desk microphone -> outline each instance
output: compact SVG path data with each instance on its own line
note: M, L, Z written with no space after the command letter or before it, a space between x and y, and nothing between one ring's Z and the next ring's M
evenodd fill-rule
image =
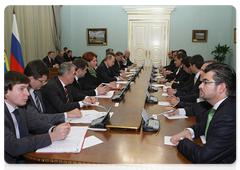
M158 98L154 96L150 95L150 94L146 88L145 92L147 96L146 101L148 103L158 103Z
M124 93L127 88L130 88L130 85L131 81L129 81L127 85L122 91L121 93L114 96L113 95L112 101L121 101L124 97L125 96Z
M148 91L158 91L158 88L151 85L149 81L148 82L148 86L149 84Z

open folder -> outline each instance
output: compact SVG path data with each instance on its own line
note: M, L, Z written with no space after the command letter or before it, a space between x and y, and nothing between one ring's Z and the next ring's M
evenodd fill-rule
M52 142L52 144L46 147L36 150L36 153L80 153L82 149L85 138L88 128L88 126L84 126L78 127L74 126L73 128L72 126L70 132L65 140L57 141Z

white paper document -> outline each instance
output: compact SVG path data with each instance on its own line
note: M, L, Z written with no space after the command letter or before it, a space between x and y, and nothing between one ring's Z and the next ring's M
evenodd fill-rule
M166 93L162 93L162 96L170 96Z
M152 86L157 87L164 87L164 85L162 84L151 84Z
M129 82L127 81L118 81L115 83L122 84L127 84Z
M105 115L107 113L105 112L99 112L95 110L81 110L82 114L82 117L80 118L70 118L66 119L65 123L66 122L70 122L68 121L73 120L69 123L90 123L95 119L99 118Z
M166 145L177 146L174 144L170 142L172 141L170 141L172 137L170 136L164 136L164 145Z
M171 119L176 119L189 118L186 116L182 115L178 115L178 114L173 116L169 116L166 112L166 114L163 114L166 118Z
M103 141L92 135L93 136L86 137L85 140L83 147L83 149L97 145L101 143L103 143Z
M172 106L169 102L165 101L160 101L162 102L158 102L158 105L163 106Z
M94 96L97 98L112 98L112 97L114 93L114 91L110 91L105 95L100 95Z
M70 132L65 140L57 141L52 142L52 144L48 146L37 150L36 153L80 153L82 149L82 148L85 138L88 128L87 126L78 127L74 126L76 127L71 127L71 128Z

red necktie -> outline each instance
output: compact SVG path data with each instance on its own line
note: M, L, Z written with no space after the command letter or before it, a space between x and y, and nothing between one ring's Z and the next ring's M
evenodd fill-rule
M66 85L64 88L67 101L67 104L69 102L69 98L68 94L67 90L68 91L66 87Z

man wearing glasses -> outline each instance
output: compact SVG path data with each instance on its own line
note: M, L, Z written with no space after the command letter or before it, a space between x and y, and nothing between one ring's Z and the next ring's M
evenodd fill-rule
M28 90L30 94L28 97L28 100L26 106L27 111L33 116L38 119L41 120L45 121L49 123L56 124L63 123L68 118L81 117L82 115L81 111L77 108L67 112L55 114L46 114L45 107L43 101L42 95L40 90L45 83L50 72L47 66L43 61L39 60L34 60L30 62L29 62L26 67L24 71L24 73L30 80L29 87L28 85Z
M207 73L203 76L203 80L199 88L201 97L205 100L209 102L213 107L209 111L207 120L201 122L194 125L175 135L171 138L171 142L177 145L179 151L187 158L191 161L195 163L233 163L236 159L236 74L234 70L229 66L225 64L214 63L209 65L205 69L205 73ZM206 140L206 145L201 146L193 142L193 138L200 137L198 136L204 135Z

